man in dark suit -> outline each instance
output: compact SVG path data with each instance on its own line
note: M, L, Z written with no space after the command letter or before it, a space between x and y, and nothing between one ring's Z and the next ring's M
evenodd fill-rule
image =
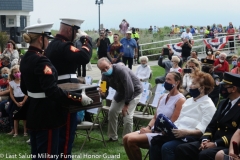
M231 138L234 133L238 128L240 121L240 83L239 84L240 79L240 75L227 72L224 74L224 78L221 85L226 92L221 92L222 96L228 98L220 104L217 110L207 128L200 141L193 142L184 144L178 146L176 150L176 156L178 160L196 160L194 159L203 160L214 160L215 156L218 151L224 149L229 146Z

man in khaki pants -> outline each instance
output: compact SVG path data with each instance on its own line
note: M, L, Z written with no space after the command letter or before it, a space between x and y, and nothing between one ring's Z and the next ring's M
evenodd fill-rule
M142 90L142 86L140 81L130 69L123 65L119 64L114 64L112 65L110 61L106 58L102 58L98 60L98 68L101 70L102 74L102 81L106 81L107 83L108 88L109 86L116 90L116 93L112 101L109 112L108 117L109 122L108 123L108 131L109 141L116 141L118 140L117 129L117 125L119 113L120 112L122 111L123 119L124 123L124 127L122 135L124 136L126 134L132 132L133 128L133 115L137 104L138 104Z

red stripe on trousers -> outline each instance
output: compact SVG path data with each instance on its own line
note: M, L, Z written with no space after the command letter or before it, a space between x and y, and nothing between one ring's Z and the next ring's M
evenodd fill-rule
M64 155L67 155L68 146L70 137L70 121L71 115L69 112L67 116L66 131L65 143L64 148ZM64 160L68 159L66 158L64 158Z
M52 130L48 130L48 141L47 152L50 156L51 154L52 140ZM49 155L47 159L48 160L50 160Z

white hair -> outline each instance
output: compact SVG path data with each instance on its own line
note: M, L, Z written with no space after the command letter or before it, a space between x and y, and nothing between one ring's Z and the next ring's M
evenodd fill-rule
M226 59L227 55L225 52L221 52L219 55L219 57L224 56Z
M148 62L148 57L146 56L141 56L139 59L140 63L142 60L146 60L144 61Z
M98 65L104 61L108 62L110 65L111 63L108 58L104 57L102 57L102 58L98 60L97 65L98 66L100 66Z

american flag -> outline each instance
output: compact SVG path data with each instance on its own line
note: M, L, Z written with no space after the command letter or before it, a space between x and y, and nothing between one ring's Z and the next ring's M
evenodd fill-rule
M222 37L216 37L213 39L210 38L206 39L203 40L204 44L208 47L207 48L214 50L212 51L219 50L223 49L226 44L228 41L228 37L226 36Z
M179 56L180 57L181 57L182 51L182 47L181 46L183 42L178 42L180 43L171 44L167 44L168 48L172 50L174 53L174 54ZM193 46L194 42L193 39L191 43Z

